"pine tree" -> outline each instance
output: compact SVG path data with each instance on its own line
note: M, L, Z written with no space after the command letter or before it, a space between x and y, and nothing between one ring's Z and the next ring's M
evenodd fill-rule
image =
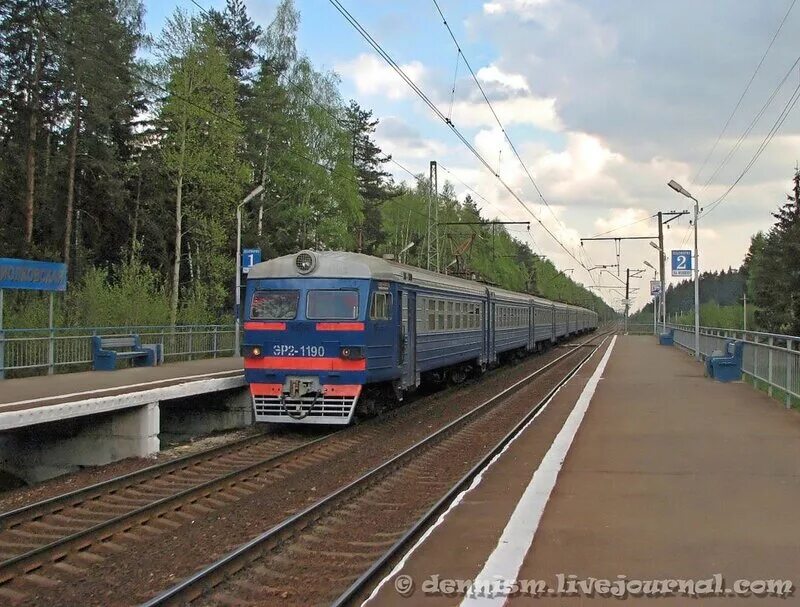
M373 118L372 110L363 110L356 101L351 100L346 112L346 124L352 135L352 163L356 171L360 196L363 202L364 214L364 223L359 229L359 249L366 253L374 253L378 244L385 239L381 226L380 205L392 195L390 175L382 166L390 160L389 156L384 155L374 140L374 134L379 121Z

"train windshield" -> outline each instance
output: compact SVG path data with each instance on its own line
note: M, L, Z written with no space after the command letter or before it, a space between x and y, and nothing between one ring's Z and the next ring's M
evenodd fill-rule
M279 320L290 320L295 318L297 312L299 297L299 291L283 291L275 290L273 291L256 291L253 296L251 308L251 319Z
M359 303L358 290L312 290L308 292L306 318L317 320L353 320L358 318L359 310Z

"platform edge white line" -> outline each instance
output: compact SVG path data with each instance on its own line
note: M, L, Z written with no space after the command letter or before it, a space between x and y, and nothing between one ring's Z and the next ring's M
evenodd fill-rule
M572 378L557 390L528 422L505 446L499 453L495 455L475 477L469 487L465 489L455 498L444 512L439 516L434 524L430 526L404 555L391 571L377 584L370 594L362 603L361 607L365 606L374 599L382 588L394 577L401 572L406 563L411 556L444 521L451 511L459 505L465 496L481 484L484 475L504 454L510 447L546 409L561 389L569 383ZM578 371L593 358L595 353L591 354L580 366ZM601 349L606 340L604 338L597 350Z
M476 579L486 582L490 580L494 583L509 582L516 580L522 564L532 545L534 537L566 456L583 419L610 357L616 341L616 334L578 399L573 409L533 475L529 484L516 506L494 550L490 555ZM461 602L461 606L503 606L508 596L470 596L469 592Z

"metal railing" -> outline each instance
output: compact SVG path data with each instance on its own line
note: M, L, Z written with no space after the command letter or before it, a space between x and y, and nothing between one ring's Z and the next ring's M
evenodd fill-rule
M136 334L140 336L143 344L162 344L165 361L169 362L234 355L234 325L138 326L78 328L38 329L7 329L0 332L0 379L9 374L17 376L90 369L93 357L92 337L96 335L113 336Z
M800 402L800 337L752 331L706 327L700 327L700 353L705 360L714 350L724 350L726 341L735 339L744 342L742 372L757 384L760 382L770 396L780 397L788 407ZM669 326L675 329L674 340L676 344L690 351L694 352L694 326L670 324Z
M654 327L652 321L643 323L641 322L631 322L629 321L627 325L627 332L630 334L645 334L654 335ZM620 330L624 330L625 326L623 321L620 324ZM660 326L658 328L660 331Z

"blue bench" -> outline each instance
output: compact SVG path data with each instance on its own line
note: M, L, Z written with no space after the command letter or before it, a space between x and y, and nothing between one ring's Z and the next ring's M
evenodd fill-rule
M134 366L155 366L163 362L162 344L142 344L139 335L129 335L127 336L93 336L93 370L115 371L117 361L130 359Z
M706 371L708 376L721 382L738 381L742 379L742 364L744 341L727 340L724 351L714 351L706 360Z
M659 345L665 345L672 346L674 343L674 328L671 328L664 333L659 333Z

